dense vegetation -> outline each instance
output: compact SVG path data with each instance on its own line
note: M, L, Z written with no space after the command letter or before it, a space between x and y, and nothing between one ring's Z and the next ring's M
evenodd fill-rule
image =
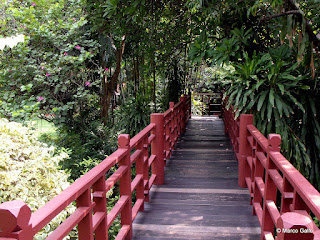
M264 0L260 1L174 0L167 1L123 0L38 0L33 1L1 0L0 11L0 37L25 34L25 41L12 48L6 48L0 52L0 117L25 124L29 121L39 117L53 123L57 133L42 135L40 139L60 149L67 149L70 158L60 160L60 166L70 171L70 181L74 180L97 164L115 150L118 133L136 134L149 122L149 113L164 111L168 106L169 101L178 101L179 96L193 91L210 91L224 87L229 105L235 105L237 114L251 112L255 115L256 126L265 134L275 132L282 135L282 147L284 155L320 190L320 166L319 71L320 29L319 0Z
M68 181L68 173L59 169L59 162L69 157L65 151L55 151L55 147L49 147L45 144L38 141L36 132L15 122L9 122L8 120L0 118L0 187L1 191L0 198L1 203L6 201L15 200L22 200L34 211L38 209L70 185ZM34 239L38 240L45 239L51 231L62 223L66 219L67 215L75 210L75 206L70 206L60 214L36 235Z
M191 50L191 54L202 53L207 63L230 64L235 68L228 82L224 82L229 105L234 105L237 110L237 114L250 112L254 113L256 124L262 133L267 134L273 132L281 134L282 138L282 150L285 155L316 187L320 188L320 145L319 106L316 102L320 100L319 85L319 50L320 45L319 34L320 30L319 1L242 1L238 2L226 1L219 4L215 3L215 8L220 9L219 17L213 22L220 27L203 31L202 40L207 38L205 46L214 45L202 51L194 45ZM207 36L214 36L219 41L213 41ZM209 18L207 23L213 23Z

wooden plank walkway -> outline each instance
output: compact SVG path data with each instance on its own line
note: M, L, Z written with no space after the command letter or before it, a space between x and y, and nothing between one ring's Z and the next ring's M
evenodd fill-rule
M249 204L249 193L247 189L237 187L237 162L228 139L225 135L223 121L217 117L192 117L188 123L186 133L178 143L174 152L165 169L165 184L160 186L153 186L150 193L150 202L145 204L145 211L139 213L133 225L133 240L156 240L181 239L196 240L200 239L217 240L255 240L260 239L260 229L257 217L252 215L252 208Z

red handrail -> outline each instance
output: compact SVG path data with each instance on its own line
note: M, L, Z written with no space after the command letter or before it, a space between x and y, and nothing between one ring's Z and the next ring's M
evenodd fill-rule
M277 134L269 134L268 139L262 135L260 131L253 125L253 115L249 114L243 114L236 120L234 116L234 108L224 111L225 130L229 135L235 152L237 157L239 168L238 182L240 187L248 187L251 198L250 202L253 206L253 212L258 218L261 228L261 240L282 240L286 239L311 240L320 239L320 232L310 215L311 211L320 220L320 194L308 181L280 152L281 136ZM281 202L277 202L277 198L281 198Z
M159 185L164 183L164 165L180 136L185 130L186 123L190 116L190 96L181 97L180 102L176 104L170 103L170 109L164 113L157 113L151 114L151 123L134 137L131 140L129 134L121 134L118 138L118 150L116 151L54 198L32 214L30 209L23 201L13 201L2 203L0 207L0 240L6 240L11 239L32 240L34 235L44 227L71 203L76 202L76 211L72 214L45 239L52 240L63 239L77 225L79 240L107 240L109 228L117 216L121 213L121 228L116 239L132 239L132 224L138 212L144 210L144 202L149 200L149 191L153 184ZM111 211L107 213L107 204L106 193L119 181L120 191L120 198ZM109 178L105 179L106 173L118 163L118 168ZM136 177L131 182L131 167L134 162L136 167ZM132 208L132 191L136 191L136 202ZM149 179L149 170L151 166L151 175ZM151 146L151 154L148 153Z

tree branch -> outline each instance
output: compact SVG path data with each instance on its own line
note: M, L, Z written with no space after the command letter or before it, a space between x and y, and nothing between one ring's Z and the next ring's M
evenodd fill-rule
M265 16L260 20L262 21L266 21L279 17L293 14L300 15L301 15L301 12L297 10L293 10L289 11L282 13L269 16Z
M266 21L279 17L293 14L298 15L305 19L306 29L306 31L308 35L311 42L313 42L315 49L318 49L320 52L320 40L313 32L312 28L308 22L308 21L304 15L303 11L297 6L294 0L287 0L287 2L290 8L293 9L286 12L277 14L270 16L266 16L261 19L261 21Z
M306 31L309 36L310 41L312 41L315 47L316 50L317 48L320 52L320 39L313 33L313 29L312 28L308 22L305 16L304 15L303 11L297 6L294 0L287 0L289 6L293 9L299 11L301 15L305 20L306 27Z

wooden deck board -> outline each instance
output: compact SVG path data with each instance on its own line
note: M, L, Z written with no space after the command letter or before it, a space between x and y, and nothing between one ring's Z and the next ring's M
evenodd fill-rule
M140 240L172 240L193 239L198 240L202 239L237 240L253 240L260 239L260 229L257 217L252 215L252 208L249 204L249 191L238 187L237 183L238 167L229 141L224 134L224 126L222 120L217 117L204 117L190 120L187 126L187 131L176 146L171 158L167 163L165 171L165 185L155 186L150 191L150 202L145 204L145 211L139 213L133 224L133 240Z

